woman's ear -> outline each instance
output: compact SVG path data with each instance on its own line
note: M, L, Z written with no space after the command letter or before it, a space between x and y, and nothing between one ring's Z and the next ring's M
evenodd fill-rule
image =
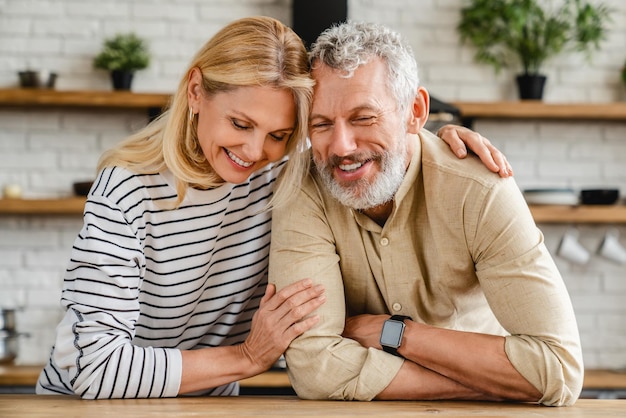
M419 87L409 113L409 119L407 129L408 133L417 134L422 128L425 125L429 115L429 108L430 102L429 95L426 89L422 87Z
M187 91L188 101L189 107L193 109L196 114L199 108L202 91L202 83L203 79L201 71L198 67L194 67L189 71L188 80L188 86Z

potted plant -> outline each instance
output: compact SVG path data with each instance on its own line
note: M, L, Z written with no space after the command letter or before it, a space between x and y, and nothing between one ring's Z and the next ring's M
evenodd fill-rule
M461 10L461 18L457 28L462 42L471 42L477 49L474 57L476 61L493 65L497 72L504 67L521 67L522 72L517 77L520 99L543 99L543 88L546 78L541 72L542 67L546 60L568 50L582 52L589 57L592 51L599 48L599 44L606 36L606 23L610 20L609 9L603 5L593 5L584 0L563 0L558 7L548 7L543 5L554 3L537 0L471 0L469 5Z
M114 90L130 90L133 77L136 71L147 68L150 62L150 53L144 40L133 33L119 34L105 40L101 51L94 59L93 64L95 68L102 69L110 71Z

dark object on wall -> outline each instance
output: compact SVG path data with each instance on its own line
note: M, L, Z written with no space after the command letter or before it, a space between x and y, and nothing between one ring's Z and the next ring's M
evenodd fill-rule
M322 31L336 23L344 22L347 18L347 0L293 0L292 5L292 28L303 40L305 45L308 49Z
M617 202L619 195L619 189L586 189L581 191L580 201L584 205L611 205Z
M12 362L17 357L18 351L18 339L19 335L17 333L3 330L0 330L0 364L7 364Z
M0 330L9 331L16 331L16 309L0 308Z
M520 99L525 100L542 100L544 88L547 77L543 75L537 74L523 74L516 77L518 87L519 95Z
M19 335L16 330L16 309L10 309L0 308L0 364L9 363L15 359L18 351L17 346L18 342L17 341Z

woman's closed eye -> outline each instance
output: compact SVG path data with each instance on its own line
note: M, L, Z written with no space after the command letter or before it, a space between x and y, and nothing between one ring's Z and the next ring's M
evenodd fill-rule
M285 132L281 132L279 133L272 133L268 134L275 140L278 141L282 141L289 136L289 134Z
M240 120L233 118L231 120L232 125L237 129L241 130L245 130L250 129L253 127L251 125L244 122Z

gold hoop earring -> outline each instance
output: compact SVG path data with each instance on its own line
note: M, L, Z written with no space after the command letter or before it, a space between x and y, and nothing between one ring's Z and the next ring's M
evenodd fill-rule
M189 112L189 123L193 123L195 114L192 107L190 107Z

